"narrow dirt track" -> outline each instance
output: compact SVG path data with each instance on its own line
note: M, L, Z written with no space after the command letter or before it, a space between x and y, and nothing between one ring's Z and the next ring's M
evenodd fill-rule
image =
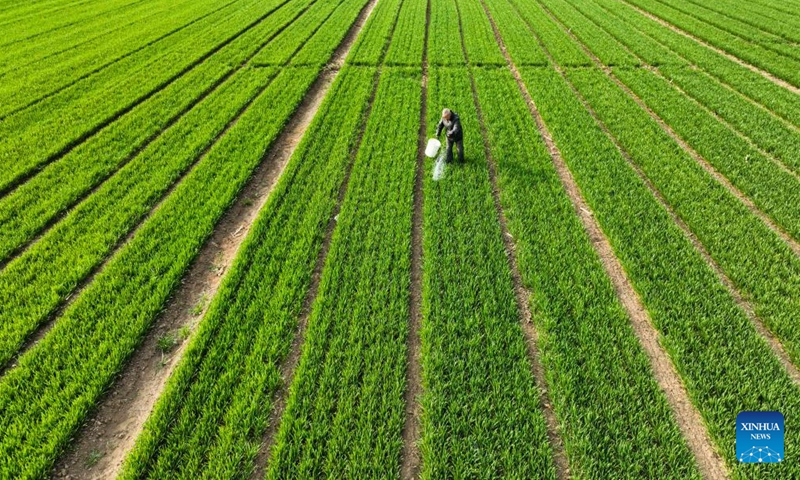
M647 186L704 259L709 267L716 273L721 282L727 289L737 304L746 314L758 333L762 336L780 362L787 373L794 382L800 384L800 371L794 364L780 341L766 326L763 321L755 314L755 310L707 251L705 247L687 225L676 213L672 207L611 133L599 120L580 94L573 88L583 102L592 113L598 123L639 177ZM684 148L692 155L694 151L687 145L653 112L644 105L643 101L631 91L619 80L607 66L602 65L599 59L591 53L585 45L569 32L573 39L577 41L598 66L644 109ZM797 242L795 241L776 226L778 235L794 250L796 254L800 254ZM736 196L746 205L750 198ZM702 164L706 161L700 157L694 159ZM756 211L756 215L764 215L761 211ZM719 182L728 181L715 177ZM764 222L771 222L768 218ZM678 90L686 94L676 86Z
M729 478L727 467L711 441L702 418L690 399L683 383L669 356L659 342L659 334L642 301L630 282L608 239L599 224L553 140L544 121L513 62L507 57L508 64L523 94L552 159L562 183L594 247L622 305L630 319L633 330L649 359L654 376L674 413L677 424L696 460L703 478L715 480ZM546 46L536 37L549 59L597 121L597 117L554 61Z
M538 344L538 333L532 319L530 308L531 293L525 286L520 273L516 256L516 249L513 238L508 230L507 221L500 198L500 192L497 180L497 167L488 142L488 136L478 98L473 74L470 72L471 87L482 135L489 173L493 201L501 229L501 234L512 277L520 323L525 339L527 354L536 383L539 388L539 405L545 420L548 440L552 449L557 478L566 479L570 477L569 462L559 430L559 425L550 399L548 386ZM511 60L495 22L483 0L481 0L481 5L490 22L496 40L508 65L518 82L520 82L519 75Z
M300 105L228 212L221 219L213 235L202 248L167 307L74 440L72 447L57 463L52 475L56 478L85 479L105 479L115 477L174 368L181 359L186 341L165 357L158 348L159 340L165 335L185 327L192 329L205 313L207 303L216 294L226 270L230 266L258 213L264 205L321 104L352 46L378 0L371 0L364 8L322 73L312 85ZM97 462L89 468L86 464Z
M595 248L621 302L631 320L633 330L649 359L654 376L674 412L677 423L696 459L703 477L709 479L722 479L730 477L721 457L716 451L699 413L692 403L680 377L668 355L659 342L660 336L640 298L634 289L613 249L588 205L583 198L578 186L550 136L546 126L537 111L536 119L562 182Z
M686 142L636 94L615 75L611 68L604 65L584 43L579 40L571 30L558 19L548 8L543 6L543 8L554 22L562 28L581 48L590 58L595 65L599 68L643 110L686 152L713 178L742 203L785 243L796 255L800 256L800 243L789 235L784 229L779 226L748 197L735 186L708 161Z
M73 201L62 212L55 216L39 229L34 237L17 248L4 260L0 260L0 271L9 263L21 255L44 236L54 226L73 210L77 208L108 182L121 170L161 137L166 132L188 114L205 99L225 84L232 77L246 67L250 66L252 59L270 44L272 40L297 21L314 4L310 4L298 12L293 18L280 28L275 30L258 48L237 66L232 68L201 93L182 109L168 120L162 129L146 138L137 148L115 166L111 172ZM25 181L32 178L48 165L44 165L34 171ZM11 194L26 182L22 182L13 189L7 191L5 195ZM177 185L185 176L184 174L174 181L172 185ZM161 198L165 198L172 191L171 187ZM216 143L220 136L216 136L212 141L212 145ZM273 77L261 91L269 87ZM230 124L224 129L223 134L229 130ZM243 112L239 112L234 118L238 117ZM165 85L159 92L170 85ZM187 173L193 167L188 167Z
M423 211L424 194L423 189L423 177L425 173L425 152L427 132L427 91L428 71L427 54L431 7L431 0L428 0L426 8L425 33L423 44L421 103L419 139L414 182L411 242L411 260L410 313L407 346L407 356L406 389L404 393L405 413L403 432L403 448L401 454L401 478L408 480L419 478L421 467L421 456L418 445L421 435L421 409L420 398L422 394L421 349L420 331L422 320L422 313Z
M761 75L776 84L791 91L796 94L800 95L800 88L797 87L777 77L770 73L744 61L728 52L710 44L651 13L643 9L624 0L618 0L622 3L635 10L642 15L677 33L694 41L736 63L748 69Z

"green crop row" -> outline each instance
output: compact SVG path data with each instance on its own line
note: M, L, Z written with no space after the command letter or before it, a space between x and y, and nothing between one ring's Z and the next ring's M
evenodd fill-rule
M782 15L776 11L765 8L751 2L742 2L735 0L718 0L712 3L702 4L695 0L689 0L696 5L702 5L709 10L745 23L751 26L771 33L791 42L796 42L800 41L797 28L800 28L800 21L790 16Z
M758 73L752 71L680 34L675 32L640 14L630 7L615 0L593 0L606 12L621 22L647 35L717 79L746 96L765 106L768 110L785 119L796 126L800 127L800 96L772 82Z
M789 378L764 341L700 255L628 164L614 149L560 75L549 69L525 69L523 78L577 182L661 335L661 340L682 378L691 399L705 420L706 427L729 466L738 477L754 477L764 472L737 465L734 454L733 424L738 412L745 410L775 410L792 413L800 408L800 390ZM678 187L692 193L713 183L686 177L672 158L679 149L658 141L657 126L649 127L638 120L642 112L600 72L585 70L569 72L570 78L608 123L610 128L669 200ZM676 208L683 217L688 212L697 217L712 209L704 205L724 202L724 198L706 193L704 204L679 202ZM595 150L609 153L601 157L576 155L570 152L577 139L583 139ZM776 479L798 476L797 464L786 462L771 471ZM789 438L787 452L796 451L798 444ZM766 258L749 250L749 258ZM729 232L717 232L717 237L728 237ZM675 184L677 188L663 188L667 182ZM740 222L726 217L735 226Z
M574 5L592 20L614 36L619 41L649 65L663 64L658 70L667 78L675 83L693 98L722 117L764 150L774 156L796 172L800 172L800 135L770 112L748 101L740 95L726 88L717 80L706 73L686 68L674 53L637 31L624 27L620 21L616 21L596 5L584 3ZM593 48L592 44L587 44L588 48Z
M128 33L129 30L139 28L142 22L146 22L155 16L162 15L170 7L170 3L163 0L159 2L130 2L110 11L99 11L96 17L88 21L34 38L4 47L0 52L0 71L14 70L38 61L51 58L65 51L78 52L96 47L99 42L107 41L114 36ZM134 44L134 48L140 45Z
M724 50L749 63L763 69L796 86L800 86L800 61L785 56L781 54L740 38L716 27L698 20L667 5L659 3L655 0L623 0L655 15L685 31L719 48Z
M363 65L376 66L380 64L388 47L389 40L393 37L393 32L396 27L401 6L403 0L381 0L376 5L370 17L363 33L359 36L354 45L351 54L347 57L347 62L352 65Z
M19 364L0 379L0 476L19 478L38 477L45 474L105 389L141 340L202 245L212 233L214 226L247 180L319 72L317 68L284 70L186 177L65 311L47 335L19 359Z
M747 142L678 90L671 87L667 81L646 69L616 68L613 74L629 87L687 142L735 185L753 200L756 206L764 211L775 220L777 224L796 238L800 238L800 191L797 178L764 156ZM554 14L569 17L564 26L597 54L617 51L630 55L623 46L610 37L607 44L592 41L594 35L584 36L585 31L592 31L589 27L598 28L567 5L562 3L563 11L552 8ZM542 0L546 3L553 4L562 0ZM575 14L570 18L565 11L571 11Z
M791 236L800 240L800 180L763 155L755 148L691 99L672 87L667 80L646 69L617 69L614 73L680 136L716 169L749 198Z
M757 313L783 342L789 355L796 362L800 361L800 326L796 321L800 307L800 260L786 244L689 156L676 145L663 130L622 91L609 88L610 80L586 73L573 72L578 87L585 89L587 97L596 96L597 112L669 202L706 247L710 254L736 285L751 299ZM797 207L795 203L784 206L788 212ZM695 124L699 132L709 125ZM709 145L715 139L708 138Z
M505 60L494 36L492 27L479 0L456 0L456 5L459 15L461 33L463 40L467 59L471 65L505 65Z
M0 313L0 366L5 365L14 355L27 337L46 321L83 280L103 261L152 209L173 184L179 181L224 130L227 124L265 88L277 72L273 69L246 69L200 104L150 146L51 229L37 242L7 265L0 273L0 302L5 306Z
M800 5L795 1L787 0L783 2L774 2L770 0L753 0L752 3L757 4L762 8L766 8L772 12L780 12L784 14L795 15L800 15Z
M317 256L345 174L374 82L375 70L347 66L339 76L251 230L225 280L154 409L126 462L121 478L198 478L202 476L217 478L245 477L250 470L271 410L271 398L281 381L279 367L289 351L304 297L309 285ZM334 129L339 135L327 135Z
M658 70L668 79L677 85L691 96L734 126L765 151L772 155L793 171L800 174L800 132L788 126L769 112L754 105L735 93L727 89L706 73L684 68L663 67Z
M727 15L723 14L707 7L683 0L658 0L661 2L705 24L710 25L737 37L769 50L776 52L788 58L800 59L800 52L780 36L769 32L765 25L754 26Z
M519 66L542 66L548 64L548 59L540 45L532 39L526 23L514 10L508 2L503 1L489 0L484 3L494 19L495 24L504 41L515 64Z
M487 123L489 142L497 165L499 189L510 232L514 239L521 276L533 295L531 307L537 329L549 389L572 473L584 478L700 478L693 460L664 395L653 376L648 358L638 340L592 245L563 187L515 81L508 70L476 71L478 92L485 116L497 120ZM581 134L576 128L566 145L558 144L564 156L576 156L596 162L614 154L613 144L595 142L595 137ZM630 425L648 426L631 432ZM518 142L519 136L537 141Z
M610 34L619 42L640 58L648 65L654 66L669 65L688 65L687 61L671 50L638 30L631 27L593 2L571 2L572 6L590 20Z
M366 6L367 0L347 0L339 5L336 10L313 35L310 39L303 44L302 49L290 58L289 65L294 66L313 66L322 67L331 57L336 49L340 45L348 31L352 27L358 16Z
M118 35L108 41L103 42L84 52L67 51L6 73L0 79L0 117L5 117L51 95L72 84L138 52L150 52L149 44L154 44L152 50L157 50L159 44L173 44L174 40L181 38L180 32L196 32L235 17L239 8L247 9L247 0L228 0L221 6L218 0L202 0L191 4L187 7L178 7L174 15L165 15L158 20L147 22L146 26L134 30L128 35ZM237 5L238 1L243 1L243 5Z
M519 0L487 0L488 3L507 1L512 5L517 13L528 25L530 30L549 53L555 62L561 65L578 66L586 66L591 65L591 59L577 45L564 35L559 26L547 15L538 2L527 2Z
M425 39L427 0L409 0L403 2L392 39L385 57L385 64L389 65L410 66L419 66L422 58Z
M383 72L331 242L317 296L312 307L301 355L273 449L268 478L390 478L398 475L403 438L406 344L409 310L412 192L419 131L421 78L421 69L385 67Z
M235 65L243 65L267 44L278 30L296 18L293 8L276 12L272 22L265 22L224 48L213 57L178 79L163 90L55 162L50 164L34 177L0 200L0 262L4 261L30 241L61 213L67 211L95 187L139 154L141 149L158 140L164 129L177 122L201 100L214 91L236 71Z
M421 425L422 478L555 478L555 471L536 384L533 378L519 319L509 265L493 200L479 122L471 88L469 69L463 67L434 69L429 72L427 130L432 135L442 107L451 108L460 115L464 131L466 163L447 165L443 180L432 180L432 162L427 162L423 184L424 202L421 352L423 393Z
M431 2L431 8L429 32L431 32L427 48L428 61L431 66L436 67L450 65L465 65L465 59L457 23L459 14L454 0L437 0L435 4Z
M584 44L590 47L595 56L605 65L612 66L618 65L623 66L640 65L639 59L626 50L620 47L619 43L612 36L589 20L564 0L538 0L548 10L562 23L570 26L570 31Z
M113 0L102 2L102 6L89 2L88 6L67 2L54 2L60 5L48 5L44 2L10 2L14 5L3 5L0 9L0 26L4 27L13 23L17 27L12 29L4 28L5 34L0 46L5 47L57 31L66 29L94 19L101 14L107 14L120 8L141 2L143 0Z
M287 64L297 52L328 20L335 11L343 4L345 0L319 0L314 3L286 28L278 34L270 44L270 48L262 49L252 60L252 64L257 66L270 65L277 66ZM358 5L350 5L349 8L358 10Z
M45 102L4 120L0 126L0 191L5 190L38 167L58 157L60 153L83 141L115 119L149 98L192 69L210 58L221 49L252 30L269 15L270 10L258 12L264 14L252 22L253 12L246 8L233 20L246 22L246 26L230 21L195 35L190 42L183 44L160 57L146 59L130 57L97 75L77 84ZM124 82L124 87L119 89L118 81ZM290 1L287 9L294 8ZM307 3L314 0L299 0Z

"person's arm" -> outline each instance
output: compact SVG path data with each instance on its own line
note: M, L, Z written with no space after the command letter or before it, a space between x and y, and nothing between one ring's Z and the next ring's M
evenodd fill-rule
M440 120L437 125L436 132L436 137L439 137L444 126L443 121L444 120Z

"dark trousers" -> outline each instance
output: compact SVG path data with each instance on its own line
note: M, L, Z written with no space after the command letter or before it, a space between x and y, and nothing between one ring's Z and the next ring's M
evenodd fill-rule
M464 163L464 152L463 139L453 140L447 139L446 146L446 162L451 163L453 162L453 145L455 144L458 150L458 159L460 163Z

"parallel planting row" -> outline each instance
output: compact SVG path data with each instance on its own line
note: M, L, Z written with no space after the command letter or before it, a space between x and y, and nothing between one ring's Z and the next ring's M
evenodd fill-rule
M0 421L3 425L0 470L4 476L43 476L151 325L204 241L265 154L366 2L344 2L329 15L316 15L317 26L295 40L297 55L315 59L312 66L292 66L290 50L283 69L245 67L216 89L109 180L0 272L5 280L3 285L12 310L4 335L4 364L14 355L24 339L60 305L78 283L104 262L99 272L55 320L54 326L41 341L24 353L0 381ZM41 277L44 295L21 291L19 286ZM163 174L153 174L155 165L163 165ZM186 149L187 141L196 143L194 149ZM328 2L334 8L340 2Z
M242 0L40 0L26 5L0 0L0 28L20 24L0 45L0 404L0 478L45 478L66 450L152 329L205 243L259 166L279 176L203 317L199 321L118 473L121 478L393 478L417 452L421 478L705 478L713 468L736 478L800 478L793 418L800 406L800 108L800 65L798 3L678 0ZM786 462L765 468L736 461L733 423L742 410L779 410L787 420ZM444 178L433 180L434 161L425 160L423 178L415 178L420 143L431 136L445 106L461 115L467 161L445 166ZM285 167L263 164L294 114L316 112ZM420 392L420 437L405 433L408 391ZM421 260L412 256L414 210L421 213ZM690 427L678 414L682 401L703 421ZM631 290L646 311L633 312L619 285ZM420 384L408 372L407 360L420 363ZM654 369L653 348L672 364ZM645 345L642 332L652 332L660 342ZM419 337L419 359L408 352ZM363 29L355 20L370 11ZM318 107L311 98L328 91ZM597 253L604 241L612 254Z

